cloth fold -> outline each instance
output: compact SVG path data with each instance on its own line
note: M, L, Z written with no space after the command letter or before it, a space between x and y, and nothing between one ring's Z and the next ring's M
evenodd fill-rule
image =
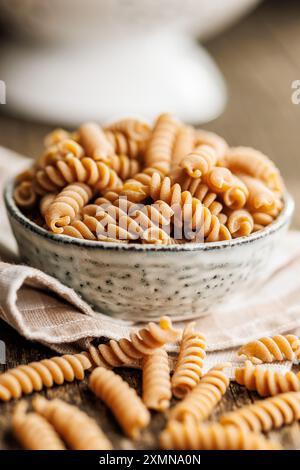
M0 317L29 340L36 341L48 346L59 353L76 352L87 347L94 338L118 339L128 335L131 328L140 326L140 324L112 318L99 312L95 312L84 300L71 289L63 285L56 279L32 267L1 261L0 266ZM268 276L260 287L246 299L241 298L215 308L214 314L201 318L196 322L197 328L206 336L209 350L206 363L206 369L219 362L233 361L234 366L239 363L235 348L248 341L264 336L290 332L297 333L300 326L300 232L290 232L278 247L277 253L272 260ZM4 211L3 201L0 212L1 231L0 242L0 257L4 260L10 259L17 260L14 242ZM9 175L9 168L14 168L14 172L19 171L28 165L28 160L0 147L0 187ZM284 363L277 366L285 370L290 368L290 364Z

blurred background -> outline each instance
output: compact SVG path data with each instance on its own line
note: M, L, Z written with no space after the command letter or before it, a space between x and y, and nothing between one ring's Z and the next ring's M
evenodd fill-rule
M95 119L102 122L127 114L140 115L150 119L159 111L172 111L180 118L221 134L232 145L246 145L258 148L272 158L281 169L290 190L300 206L300 159L298 155L300 146L300 106L292 103L292 82L300 78L300 3L295 0L184 0L54 0L0 0L0 80L6 80L8 104L0 105L0 144L30 157L36 157L41 150L43 135L60 124L69 127L87 119ZM300 211L296 210L294 226L300 229Z

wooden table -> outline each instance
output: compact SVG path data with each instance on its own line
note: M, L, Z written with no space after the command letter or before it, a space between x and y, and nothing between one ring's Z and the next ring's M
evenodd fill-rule
M208 42L207 47L216 59L227 80L229 93L229 103L223 115L218 119L205 127L221 134L233 145L244 144L259 148L272 157L282 170L290 190L300 206L300 191L297 179L300 174L300 158L298 158L300 145L300 106L293 105L291 101L291 82L300 78L300 36L299 25L300 5L295 2L277 2L273 0L262 5L246 19L213 41ZM60 397L80 406L97 420L117 448L132 449L134 444L122 436L110 413L101 403L94 398L87 388L86 383L82 382L54 388L45 392L48 397ZM41 148L42 137L49 130L46 126L27 122L0 114L0 144L28 155L37 155ZM27 342L2 322L0 338L5 341L7 350L7 367L47 357L54 353L39 345ZM251 402L258 397L233 383L213 417L223 412ZM18 447L10 434L10 418L14 403L0 404L0 449L14 449ZM156 448L158 431L164 426L164 417L154 414L150 429L146 431L141 442L135 446L141 448ZM300 448L300 429L297 423L273 434L287 448ZM120 370L121 375L127 379L130 384L140 389L141 381L141 373L136 371ZM297 209L293 226L300 229L300 211Z

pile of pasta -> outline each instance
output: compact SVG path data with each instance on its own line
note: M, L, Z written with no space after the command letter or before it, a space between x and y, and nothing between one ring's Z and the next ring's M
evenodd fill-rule
M86 371L90 372L88 383L91 392L109 407L125 435L134 440L139 439L143 430L149 425L151 418L150 410L166 414L166 426L159 437L160 449L195 450L279 450L282 446L267 438L264 433L300 419L300 373L288 372L283 374L265 367L262 363L285 360L300 361L300 339L294 335L280 335L262 338L242 346L238 353L247 360L234 372L236 382L266 398L224 414L216 421L208 421L215 407L220 403L230 384L226 370L231 364L219 364L204 373L207 343L204 336L195 329L195 323L188 323L182 332L174 329L169 317L161 317L159 324L150 323L140 330L131 332L129 337L94 346L78 354L59 356L19 366L0 375L0 399L4 401L57 385L83 379ZM113 449L112 444L95 420L77 407L59 399L49 400L38 394L32 399L32 411L28 412L28 402L20 401L13 411L12 426L16 437L24 448L35 450L63 449L100 450ZM114 369L121 367L141 367L143 380L141 397ZM166 344L179 341L179 353L172 375Z
M14 198L18 206L30 216L38 211L39 223L53 233L83 239L125 243L168 244L203 241L214 242L245 236L262 229L274 221L282 209L284 185L278 169L268 157L259 151L248 147L230 148L223 138L213 133L183 124L169 114L161 114L156 120L153 126L133 118L124 119L102 128L97 123L85 123L72 133L58 128L45 138L45 150L31 168L17 177Z

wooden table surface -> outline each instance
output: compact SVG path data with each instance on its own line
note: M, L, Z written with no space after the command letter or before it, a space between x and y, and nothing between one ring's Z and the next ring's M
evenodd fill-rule
M291 82L300 78L300 33L299 26L300 4L292 1L278 2L273 0L263 4L247 18L216 39L208 42L207 47L218 63L228 83L229 102L223 116L204 126L221 134L233 145L245 144L259 148L272 157L282 170L290 190L300 206L300 191L299 187L300 163L299 153L300 143L300 106L293 105L291 101ZM86 386L86 382L58 386L45 392L49 398L60 397L80 406L97 420L113 442L116 448L125 449L135 448L131 442L123 437L109 411L93 397ZM47 126L28 122L1 114L0 119L0 144L30 156L37 156L40 150L43 135L49 130ZM22 338L2 322L0 337L6 343L7 355L7 367L51 356L51 351L37 344L30 343ZM252 402L257 396L232 383L222 402L215 412L212 418L227 410ZM14 449L18 448L10 433L10 418L14 403L0 404L0 449ZM286 448L295 449L300 448L300 430L298 422L273 434ZM141 441L134 446L147 449L157 447L157 432L164 427L164 416L155 414L150 429L145 432ZM139 390L141 385L141 375L139 371L120 370L120 374ZM294 228L300 228L300 211L296 210Z

